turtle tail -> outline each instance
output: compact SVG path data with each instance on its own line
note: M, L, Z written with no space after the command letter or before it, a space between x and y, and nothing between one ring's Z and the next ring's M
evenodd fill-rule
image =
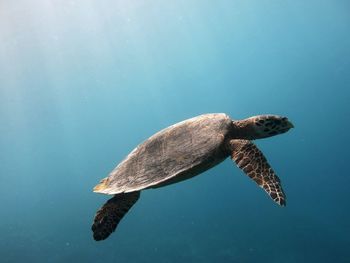
M92 227L93 234L93 238L97 241L103 240L107 238L112 232L114 232L119 222L140 197L140 191L134 192L117 194L106 202L96 213Z

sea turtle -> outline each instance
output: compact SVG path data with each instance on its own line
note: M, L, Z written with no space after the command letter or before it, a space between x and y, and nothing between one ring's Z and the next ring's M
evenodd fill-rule
M136 147L110 174L94 187L93 192L114 195L114 197L107 201L96 213L92 227L94 240L104 240L114 231L122 218L140 197L140 191L145 189L156 188L186 180L209 169L223 161L230 156L241 169L261 187L266 191L275 202L282 206L286 205L286 199L279 180L262 153L250 140L264 138L287 132L293 125L287 118L275 115L260 115L241 120L233 120L227 115L222 113L204 114L175 124L158 132Z

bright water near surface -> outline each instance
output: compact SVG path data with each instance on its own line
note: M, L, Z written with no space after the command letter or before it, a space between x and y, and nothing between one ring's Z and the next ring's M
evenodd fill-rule
M11 1L1 0L0 5L0 233L0 248L1 262L279 262L350 262L349 162L350 68L350 2L343 0L251 0L182 0L176 1L144 0L79 0L73 1L53 0ZM140 199L121 222L116 232L105 241L94 242L90 228L95 212L109 197L91 192L93 186L109 173L136 145L164 127L187 118L208 112L224 112L237 119L267 113L287 115L297 127L286 134L256 142L280 177L288 198L286 208L279 207L229 160L193 179L164 188L142 192Z

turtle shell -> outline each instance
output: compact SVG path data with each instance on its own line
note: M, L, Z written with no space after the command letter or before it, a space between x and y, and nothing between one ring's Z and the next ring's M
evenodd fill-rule
M196 175L210 168L224 160L229 154L225 148L225 141L229 132L232 130L232 120L225 114L206 114L180 122L162 130L151 137L139 145L105 178L94 188L94 192L109 194L115 194L140 190L147 188L155 188L187 179Z

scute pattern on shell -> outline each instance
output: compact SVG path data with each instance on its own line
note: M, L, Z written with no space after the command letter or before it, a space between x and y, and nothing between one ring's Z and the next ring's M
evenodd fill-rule
M102 180L100 184L95 187L94 191L99 193L112 194L135 191L166 184L168 182L176 182L184 180L212 167L226 158L229 154L224 144L228 133L232 130L232 120L225 114L207 114L186 120L171 126L157 133L139 145L110 173L109 177Z

